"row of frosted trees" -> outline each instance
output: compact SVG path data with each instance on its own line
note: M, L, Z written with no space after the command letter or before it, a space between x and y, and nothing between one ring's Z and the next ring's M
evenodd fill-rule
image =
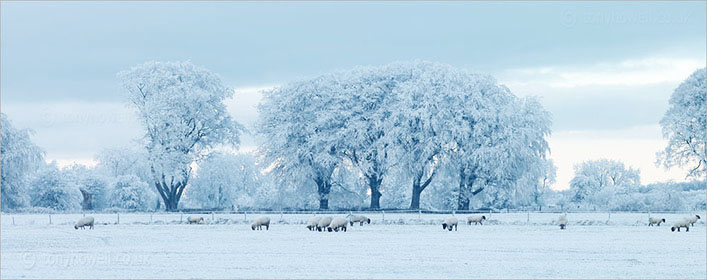
M380 208L380 200L383 194L382 182L388 178L392 170L402 171L406 178L396 183L408 184L411 194L410 208L419 209L421 194L442 169L453 170L458 178L457 204L459 210L468 210L471 197L483 191L492 192L511 191L521 179L538 186L545 171L543 167L548 146L545 137L549 136L551 123L550 116L535 98L519 98L491 77L473 74L447 65L425 62L395 63L377 67L361 67L320 76L315 78L291 83L266 92L259 107L260 119L256 129L264 140L260 153L277 178L307 181L316 186L320 209L327 209L332 183L332 176L337 169L356 170L367 186L371 209Z

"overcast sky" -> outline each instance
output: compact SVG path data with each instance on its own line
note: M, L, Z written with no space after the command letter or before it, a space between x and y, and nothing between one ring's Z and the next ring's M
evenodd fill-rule
M665 146L658 123L667 108L669 96L681 81L698 68L705 67L706 35L705 2L577 2L511 2L499 3L459 2L439 3L409 2L289 3L216 2L208 3L180 2L8 2L1 3L0 74L1 109L17 126L34 129L33 140L45 149L47 158L63 164L78 163L91 164L93 155L103 148L129 145L142 134L133 113L128 109L115 77L117 72L149 60L187 60L220 74L226 84L237 89L234 99L228 101L229 109L236 119L248 125L257 117L258 91L294 80L358 65L377 65L395 61L419 59L440 62L494 76L519 96L536 95L553 115L553 134L550 138L551 156L558 167L557 189L567 188L575 164L585 160L603 158L615 159L640 169L643 183L668 180L683 180L685 172L677 169L665 170L654 165L656 153ZM258 142L251 137L245 137L241 150L252 150Z

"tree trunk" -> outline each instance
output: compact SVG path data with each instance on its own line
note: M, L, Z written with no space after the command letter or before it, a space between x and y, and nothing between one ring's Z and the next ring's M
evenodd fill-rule
M323 178L319 177L315 181L317 185L319 198L319 209L320 209L324 210L329 209L328 202L328 198L331 188L331 184L328 180L328 178Z
M417 186L413 186L411 203L410 208L411 209L419 209L420 207L420 198L422 190Z
M319 208L320 210L324 210L329 209L328 204L328 198L320 198L319 204Z
M382 176L374 175L370 175L372 176L367 176L367 177L369 181L369 186L371 191L371 195L370 208L373 209L379 209L380 207L380 197L383 195L380 191L380 187L382 180Z
M430 184L432 180L436 173L435 169L423 183L422 179L424 175L424 171L420 171L413 179L412 196L411 202L410 209L420 209L420 200L422 191Z
M85 191L81 190L82 196L83 196L82 207L83 210L92 210L92 198L91 194Z
M167 183L165 175L161 173L159 174L155 171L154 166L151 166L151 172L155 181L154 183L157 190L164 202L166 211L175 211L178 209L179 201L188 183L189 178L190 168L182 170L182 175L183 180L175 182L175 177L169 177L171 178L169 183Z
M469 208L469 198L467 194L468 190L467 191L468 186L465 173L462 168L460 171L459 191L458 194L458 210L468 210Z
M462 172L460 174L460 180L458 206L458 210L469 210L470 202L470 198L474 196L480 192L485 188L483 186L473 191L473 184L477 178L476 175L470 175L468 176Z

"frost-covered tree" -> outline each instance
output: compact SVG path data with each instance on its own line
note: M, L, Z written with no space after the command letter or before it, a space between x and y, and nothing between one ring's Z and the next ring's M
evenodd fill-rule
M213 208L230 209L245 206L253 207L252 202L261 202L263 197L258 197L261 185L260 180L260 173L256 164L256 160L252 155L248 154L217 153L212 155L199 164L196 176L186 191L189 198L199 203L201 207L208 208Z
M92 168L90 169L82 165L74 165L61 170L67 174L67 179L79 186L79 189L82 195L82 201L81 205L83 210L97 210L102 209L108 206L108 194L110 190L109 179L97 170Z
M640 185L640 171L631 167L626 168L624 164L618 161L605 159L593 160L583 162L574 166L575 174L573 178L570 182L570 188L573 194L573 201L578 202L582 201L586 198L608 188L612 191L622 188Z
M447 65L424 62L389 65L399 72L392 96L397 98L392 111L397 112L395 121L383 130L397 132L395 146L402 151L402 163L412 179L412 195L410 207L414 209L419 208L421 193L431 182L438 170L447 162L457 165L460 171L459 209L468 209L470 197L489 186L509 185L527 173L543 159L548 146L544 138L549 133L550 119L548 114L537 101L531 98L518 99L506 88L497 84L491 77L471 74Z
M2 161L0 170L1 174L0 185L2 211L29 206L29 181L31 174L43 165L43 158L44 152L30 140L30 131L16 128L4 113L0 117L1 121L1 132L0 155Z
M154 198L152 193L149 190L149 185L145 182L141 181L136 175L123 175L118 177L117 176L111 191L110 206L112 207L131 210L140 210L142 211L151 209L152 202Z
M103 173L106 176L116 178L123 175L135 175L145 182L149 182L153 180L150 171L150 165L148 158L147 151L143 148L132 146L123 146L125 147L109 148L101 150L94 158L97 163L96 168L97 172Z
M542 198L550 189L551 184L555 183L556 179L556 167L552 159L547 159L542 161L540 165L537 165L538 168L534 168L538 174L537 179L534 185L535 187L532 195L534 204L539 207L539 210L542 210L542 206L545 204Z
M453 81L449 79L450 67L435 63L419 62L417 63L403 63L393 64L389 66L398 68L398 82L389 95L396 97L392 105L393 122L383 129L393 138L392 145L400 151L400 156L394 159L401 163L401 169L408 178L403 179L412 181L412 188L409 209L420 209L421 194L432 182L442 164L442 157L451 138L446 132L448 120L454 117L454 112L447 110L447 103L454 101L450 98L453 85Z
M131 103L136 108L145 131L146 148L150 164L151 180L165 204L167 210L175 210L191 175L191 164L207 155L215 145L222 144L238 145L242 126L233 120L227 111L223 100L232 96L233 90L223 85L219 77L207 70L196 66L188 62L148 62L119 73L118 77L127 93Z
M505 87L497 84L493 78L466 74L460 74L465 77L456 97L459 102L455 103L456 117L450 121L450 132L453 136L454 140L450 155L459 170L459 178L458 209L463 210L469 209L470 198L488 188L491 195L497 196L509 191L500 192L503 188L507 188L529 171L532 166L541 164L549 147L545 138L550 134L550 116L536 99L529 97L521 99L516 97Z
M382 194L383 181L391 169L400 160L396 155L396 134L391 131L402 121L394 117L393 113L404 108L399 101L399 95L405 93L400 91L398 85L403 82L414 77L412 73L419 65L415 63L394 63L377 67L360 67L349 71L337 73L338 79L341 84L339 95L345 100L343 108L348 112L338 112L348 118L341 133L343 144L341 152L344 156L360 169L367 183L370 195L370 209L380 209L380 201Z
M705 144L707 140L706 130L707 126L706 77L707 73L704 67L696 71L677 87L670 99L670 106L660 123L663 131L663 137L668 139L668 144L664 151L658 153L658 163L668 168L676 166L683 167L689 167L688 177L696 178L700 177L704 178L707 171L707 148Z
M342 90L334 75L326 75L314 79L296 82L263 92L263 98L259 106L258 132L265 140L259 149L263 156L262 160L274 176L282 180L282 184L289 184L296 180L310 186L305 181L314 182L320 209L329 209L329 195L332 185L332 174L342 159L339 152L344 135L340 132L347 119L345 105L339 94Z
M68 211L81 209L82 196L78 185L67 172L59 170L54 163L41 168L35 175L31 183L31 206L46 208L58 211Z

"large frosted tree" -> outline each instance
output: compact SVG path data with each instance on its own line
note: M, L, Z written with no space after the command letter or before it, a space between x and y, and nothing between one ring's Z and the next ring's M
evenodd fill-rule
M1 203L3 211L29 206L29 185L30 175L43 165L43 158L44 152L35 144L30 140L30 131L25 129L17 129L3 112L1 115L1 133L0 154L2 162L0 186L2 202Z
M668 138L668 146L658 154L658 162L668 168L676 166L690 168L687 177L698 178L704 178L707 170L706 133L707 124L706 81L706 71L704 67L696 71L676 88L670 99L670 106L660 123L662 127L664 138Z
M499 84L491 77L468 74L460 71L460 80L464 81L455 92L455 102L451 103L455 116L450 120L449 127L453 139L449 154L459 173L458 210L468 210L470 198L484 190L494 193L504 193L499 191L513 186L515 181L523 177L535 165L541 164L549 148L545 137L549 135L551 123L550 116L535 98L529 97L521 99L512 94L508 88Z
M386 176L399 159L396 155L396 136L392 131L400 122L394 116L394 112L406 109L400 106L398 87L400 83L412 78L412 72L416 68L416 64L408 64L395 63L377 67L362 67L337 74L342 84L339 94L345 100L344 107L347 112L338 113L349 117L343 128L343 147L340 152L358 167L366 181L370 195L370 209L377 209L381 207L380 201L383 194L382 190L383 182Z
M238 145L242 126L233 120L227 111L223 100L233 96L233 90L223 85L219 77L206 69L195 66L188 62L148 62L119 73L118 77L131 103L137 111L145 132L145 138L152 179L152 183L163 200L167 210L177 210L180 199L188 183L192 171L191 164L199 160L212 151L214 146L221 144Z
M262 101L259 106L259 115L258 132L264 140L260 148L265 166L269 166L275 176L281 179L307 181L313 183L316 188L320 209L329 209L329 195L332 185L332 175L336 167L341 161L339 150L342 144L342 137L341 130L346 120L346 115L341 113L346 111L340 96L341 88L335 77L330 74L313 79L296 82L264 92Z
M419 209L422 192L429 186L444 164L445 155L449 152L453 138L449 128L449 121L454 119L456 115L455 107L453 103L458 102L456 95L464 84L474 80L465 80L465 76L459 74L457 70L447 65L425 62L392 64L408 73L406 73L393 91L397 96L398 100L393 109L395 121L392 126L386 129L393 135L395 147L400 151L400 166L411 182L411 192L410 209Z

